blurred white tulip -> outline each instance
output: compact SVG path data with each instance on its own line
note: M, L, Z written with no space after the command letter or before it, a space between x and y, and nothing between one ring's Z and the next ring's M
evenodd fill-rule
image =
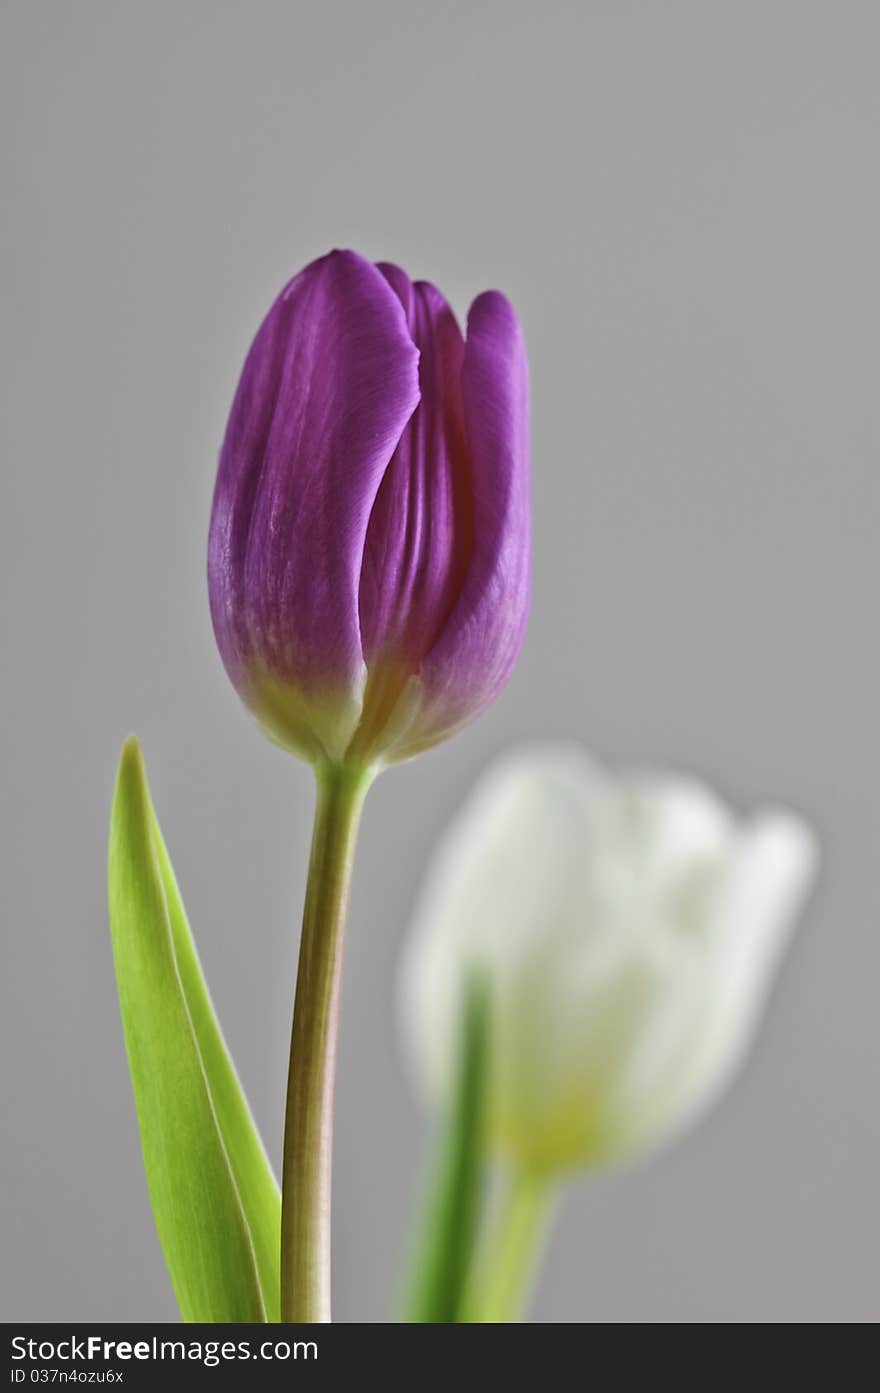
M790 813L771 811L741 824L706 787L668 774L610 776L576 746L526 748L504 758L485 775L438 847L418 906L403 963L401 995L406 1042L424 1091L439 1105L452 1087L463 985L471 972L482 972L491 997L489 1146L521 1170L551 1176L571 1168L621 1161L660 1144L708 1107L725 1088L749 1049L767 995L815 872L817 849L811 830Z

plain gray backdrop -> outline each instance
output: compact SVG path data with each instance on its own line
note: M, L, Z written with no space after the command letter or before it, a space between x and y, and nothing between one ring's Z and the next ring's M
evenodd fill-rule
M156 3L5 1L2 28L2 644L3 978L2 1318L7 1320L175 1319L175 1307L150 1215L118 1016L105 907L105 841L116 754L130 729L142 739L156 802L229 1041L276 1162L312 800L311 772L267 743L237 702L213 646L203 570L216 453L244 352L271 297L296 268L333 245L348 245L438 282L461 314L481 288L503 287L523 318L532 365L535 574L532 623L517 674L499 703L462 737L379 780L368 801L354 888L342 1010L335 1154L335 1314L342 1320L384 1320L430 1131L412 1098L394 1024L394 976L408 914L431 845L488 758L521 737L574 735L612 765L648 761L700 773L741 808L782 800L814 820L823 838L823 872L752 1062L710 1122L648 1166L571 1184L535 1305L538 1320L620 1322L857 1322L878 1316L878 995L877 640L880 12L873 0L530 3Z

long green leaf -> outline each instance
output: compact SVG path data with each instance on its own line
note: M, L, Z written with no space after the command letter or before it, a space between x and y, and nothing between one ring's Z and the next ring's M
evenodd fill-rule
M455 1093L440 1144L417 1241L404 1310L405 1321L421 1323L455 1323L465 1319L463 1302L475 1251L480 1218L483 1183L483 1140L488 1044L488 998L482 982L476 978L469 983L463 1004L459 1065Z
M222 1033L202 970L168 853L154 813L152 824L169 912L173 945L180 979L222 1137L250 1231L268 1321L280 1321L280 1250L281 1194Z
M141 751L132 738L122 748L111 821L109 865L110 923L125 1040L140 1129L145 1168L157 1227L183 1320L196 1322L259 1322L278 1319L280 1227L280 1201L277 1187L217 1023L164 843L151 805Z

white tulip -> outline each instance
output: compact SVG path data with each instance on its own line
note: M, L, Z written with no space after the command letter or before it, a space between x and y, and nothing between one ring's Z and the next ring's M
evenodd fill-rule
M404 1029L417 1074L430 1098L442 1104L453 1081L463 984L477 970L487 983L491 1005L489 1134L492 1150L535 1175L618 1161L652 1148L689 1123L718 1097L742 1062L814 874L818 852L812 832L789 812L766 812L742 824L699 783L668 775L608 775L577 747L520 750L501 760L481 781L439 846L416 911L401 975Z

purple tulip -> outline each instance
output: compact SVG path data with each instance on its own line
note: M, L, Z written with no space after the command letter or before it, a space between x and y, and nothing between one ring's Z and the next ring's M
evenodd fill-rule
M335 251L304 268L281 292L260 328L244 366L222 448L210 527L208 573L212 620L230 680L272 738L307 759L376 764L405 759L460 729L492 701L509 678L523 640L530 595L528 376L523 338L515 313L503 294L492 291L479 295L469 310L466 339L441 292L388 264L374 265L351 251Z

